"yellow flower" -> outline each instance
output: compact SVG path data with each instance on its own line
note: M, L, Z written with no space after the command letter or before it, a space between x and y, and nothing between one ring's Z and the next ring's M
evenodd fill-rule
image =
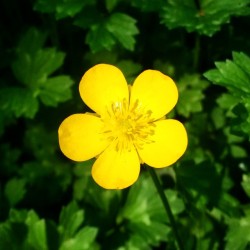
M131 185L137 180L140 170L140 163L144 162L150 166L157 168L165 167L174 163L182 156L186 149L187 145L187 134L185 128L179 121L172 119L165 119L165 115L176 105L178 97L177 87L171 78L155 70L145 70L136 78L132 87L128 85L121 71L114 66L106 64L99 64L89 69L82 77L79 87L80 95L83 100L95 113L74 114L66 118L61 124L59 128L59 144L61 149L65 156L75 161L85 161L95 157L97 158L92 168L92 175L94 180L102 187L108 189L120 189L125 188Z

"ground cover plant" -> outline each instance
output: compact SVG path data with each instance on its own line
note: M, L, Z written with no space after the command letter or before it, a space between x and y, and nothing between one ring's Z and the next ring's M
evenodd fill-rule
M1 2L0 29L0 157L0 250L82 250L86 249L143 250L154 249L241 250L250 249L250 159L249 155L250 121L250 0L130 0L33 0L27 1L5 0ZM98 177L90 172L97 158L80 161L69 160L60 150L58 130L64 119L73 114L91 112L92 104L83 102L79 93L79 84L84 73L96 65L114 65L123 72L127 83L132 84L143 71L150 69L171 77L177 86L179 98L176 106L168 110L167 119L179 120L187 132L188 144L184 141L176 163L166 167L154 169L141 163L139 178L119 187L105 180L110 176ZM157 155L157 151L148 151L143 155L147 164L148 155ZM155 92L155 96L163 92L160 87ZM173 130L168 137L179 133ZM175 141L183 141L183 134ZM173 139L169 147L177 145ZM141 148L137 144L139 155ZM159 166L152 163L153 168Z

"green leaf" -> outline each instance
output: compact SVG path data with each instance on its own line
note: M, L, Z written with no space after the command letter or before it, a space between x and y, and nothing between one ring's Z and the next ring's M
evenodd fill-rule
M152 181L152 180L148 178L142 178L146 176L141 176L139 180L134 184L129 192L126 203L122 209L120 213L118 218L118 222L123 220L124 218L129 221L128 227L132 235L137 235L142 239L147 242L148 245L156 245L161 241L166 241L166 234L170 233L170 228L165 224L167 220L166 213ZM168 197L171 208L174 214L178 214L184 210L184 205L182 201L177 196L177 192L173 190L169 190L165 192Z
M54 106L55 108L59 102L63 102L69 100L72 96L71 90L70 87L73 83L72 79L68 76L67 76L59 75L61 76L52 77L46 80L41 86L39 96L41 100L45 105L50 106Z
M8 249L8 247L10 247L13 243L13 239L11 239L10 232L11 231L10 224L5 223L1 223L0 226L0 249Z
M25 185L25 181L22 179L13 178L8 181L5 187L5 195L9 202L11 206L15 206L16 204L22 200L26 192Z
M186 75L180 79L177 83L178 88L180 95L180 97L176 107L177 108L177 112L185 117L189 117L191 113L194 113L202 111L202 102L205 97L203 93L203 91L207 88L208 84L208 82L204 80L200 79L200 76L196 74L197 75Z
M30 210L27 215L25 222L28 228L28 233L27 238L26 240L28 245L33 249L43 250L47 250L48 248L47 244L46 227L45 220L43 219L39 219L39 216L32 210Z
M40 95L40 97L43 103L48 106L56 106L59 102L63 102L71 98L71 91L70 87L73 82L69 76L63 75L56 76L49 78L49 76L61 67L63 63L65 57L65 53L59 52L54 48L42 48L45 39L40 33L40 32L34 29L31 29L24 35L20 42L18 46L17 53L17 58L12 65L12 69L17 79L23 84L31 91L26 93L32 93L32 99L33 103L29 103L31 104L29 108L37 111L38 105L36 98ZM39 38L43 41L37 41L36 46L28 47L28 44L36 42ZM23 97L19 94L20 95L19 99L23 99L25 95ZM13 108L16 106L12 104ZM35 114L31 114L31 116Z
M233 97L231 98L230 102L237 105L232 108L230 106L230 112L232 109L232 114L234 114L234 117L231 121L231 131L235 134L241 136L248 136L249 138L250 132L250 75L249 71L250 65L250 58L243 53L233 52L233 60L226 60L226 62L215 62L217 69L208 70L204 75L208 79L216 84L226 87L229 91ZM220 100L219 104L222 106L223 105Z
M134 35L138 34L138 30L135 24L136 20L128 15L121 13L115 13L105 18L104 18L102 14L97 12L94 10L90 9L90 13L86 13L86 17L79 17L74 23L79 26L85 28L89 27L85 24L89 24L90 28L86 38L86 42L90 47L92 52L96 53L104 49L107 50L111 50L116 43L118 42L125 48L129 50L134 50L135 40ZM92 13L97 18L94 18L89 14Z
M139 31L135 25L136 21L135 19L125 14L121 13L114 13L114 14L110 16L108 21L107 22L106 26L108 31L123 45L123 47L127 49L132 51L134 50L135 42L136 42L134 36L135 35L139 33Z
M185 207L183 201L179 198L176 190L173 190L169 189L165 191L165 194L168 199L169 202L171 207L172 212L174 215L178 215L179 214L185 210Z
M26 218L27 218L27 214L28 214L27 210L19 210L11 208L9 212L9 218L8 218L11 223L21 223L25 222Z
M50 161L51 160L53 159L58 149L58 145L56 145L58 139L57 138L57 131L50 131L46 129L41 125L40 126L38 125L28 129L25 133L24 139L25 141L24 145L27 149L28 151L32 152L35 157L42 166L43 162L47 162L49 157ZM28 164L27 160L24 164ZM33 178L34 176L34 172L32 172ZM53 166L53 169L55 169L55 166ZM47 169L43 169L44 172Z
M43 31L43 32L38 30L38 29L32 27L26 32L24 36L22 36L18 44L17 49L17 54L22 53L34 54L43 47L47 38L47 33Z
M83 222L84 218L84 211L78 208L78 207L75 201L74 201L70 203L65 207L63 207L61 213L60 212L59 225L59 231L61 235L61 242L62 242L68 239L73 238L80 226Z
M74 16L82 10L82 8L86 5L88 1L80 0L64 0L58 2L56 8L56 17L57 19L61 19L70 16L68 17L72 17Z
M43 250L47 250L48 249L47 244L46 227L44 219L40 220L31 225L29 225L28 241L29 245L35 249Z
M8 221L4 223L1 223L0 226L0 249L1 249L26 250L23 246L23 242L25 241L26 234L26 230L25 225L21 224L13 224Z
M228 110L232 109L237 103L238 105L238 98L228 93L223 93L225 94L220 95L218 99L216 101L221 108Z
M46 250L48 249L47 245L46 228L45 221L39 219L38 215L32 210L29 211L25 210L21 210L11 209L9 215L9 220L2 224L0 224L0 249L17 249L24 250L29 249Z
M93 29L92 25L93 26L97 26L103 23L104 21L103 14L95 7L97 6L86 6L81 13L77 15L74 19L74 25L78 26L84 29Z
M120 0L105 0L105 4L108 11L110 12L116 7Z
M146 250L150 250L153 248L144 240L146 239L141 238L139 235L135 234L134 235L130 235L132 236L121 246L118 246L120 247L116 250L126 250L130 249L135 250L142 250L140 249Z
M241 184L245 192L250 199L250 174L244 174L243 177Z
M237 53L239 52L232 52L233 56L233 61L234 59L235 64L239 65L244 72L248 75L249 78L250 76L250 58L245 54L241 52Z
M79 250L88 250L95 249L95 247L93 245L95 239L98 231L97 228L91 227L86 226L80 230L79 231L75 236L76 237L64 241L60 248L60 250L66 250L70 249Z
M161 15L162 22L168 27L172 29L179 27L185 27L189 33L190 32L196 31L201 34L211 36L221 28L222 24L229 22L231 16L240 15L245 15L250 10L247 6L250 2L249 0L241 0L237 1L231 0L199 0L200 6L196 5L196 1L191 0L187 0L184 2L181 0L169 0L163 8Z
M51 0L53 1L47 0L37 0L34 6L34 9L43 13L55 13L56 19L61 19L67 17L73 17L82 10L85 5L90 3L92 1L76 0Z
M245 148L237 145L233 145L233 143L230 147L231 152L232 156L236 159L239 158L243 158L247 157L248 153L247 153L246 149L243 149Z
M240 103L233 108L232 111L235 116L231 121L230 126L231 124L231 132L236 135L239 136L243 136L249 138L250 138L250 108L249 103L250 105L250 100L244 103Z
M25 51L19 54L18 58L13 64L13 71L17 79L25 85L32 88L40 86L40 82L42 82L52 73L56 70L62 65L64 60L65 54L61 52L57 52L55 48L48 48L41 50L37 50L36 53L30 54Z
M250 229L250 216L246 216L248 217L243 217L239 219L235 218L229 219L229 226L228 231L225 238L226 242L225 250L245 250L250 242L250 233L249 235Z
M109 50L111 50L115 43L114 37L112 35L106 28L104 24L100 23L101 24L92 25L89 32L88 33L86 39L86 43L89 45L92 52L95 53L104 49Z
M14 114L14 116L18 118L19 117L23 116L27 118L33 118L37 112L39 107L38 102L34 97L32 92L24 88L14 87L8 87L0 89L0 110L4 111L9 114Z
M226 62L216 62L215 64L217 69L213 69L206 72L204 75L207 79L214 83L225 87L229 89L234 96L241 97L245 97L250 98L250 75L248 71L247 71L250 66L250 58L246 56L246 55L242 53L234 52L233 55L233 60L226 60Z
M74 174L76 175L76 180L74 184L74 196L78 199L82 199L89 204L98 211L98 216L95 216L94 220L98 220L99 216L103 217L103 216L109 219L108 217L114 217L120 204L121 194L121 190L106 190L97 185L96 184L91 177L91 168L94 162L93 158L92 160L87 161L77 164L74 170Z

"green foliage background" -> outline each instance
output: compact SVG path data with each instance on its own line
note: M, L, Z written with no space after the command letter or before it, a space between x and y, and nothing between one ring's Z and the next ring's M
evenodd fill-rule
M163 206L147 170L143 167L139 180L130 188L120 191L103 190L94 183L90 174L92 162L74 163L63 156L59 149L57 139L57 129L64 118L71 114L88 111L78 94L78 83L85 70L98 63L108 63L119 66L130 83L144 69L157 69L171 76L177 83L180 94L178 105L170 115L182 121L188 130L189 144L187 152L174 166L157 171L170 202L185 249L210 250L222 249L231 250L250 249L250 159L249 155L250 121L250 0L130 0L32 0L28 1L2 0L1 4L0 27L0 140L0 250L78 250L115 249L119 250L178 249Z

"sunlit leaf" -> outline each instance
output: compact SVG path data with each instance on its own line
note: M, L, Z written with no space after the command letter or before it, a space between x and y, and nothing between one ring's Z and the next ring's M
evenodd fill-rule
M86 226L80 230L79 231L74 237L63 242L63 243L60 248L60 250L66 250L70 249L79 250L92 250L96 249L94 244L93 246L93 244L97 234L97 228L91 227Z
M250 175L248 174L244 174L243 177L241 184L244 190L248 197L250 197Z
M231 124L231 128L232 132L238 135L250 136L250 128L249 124L250 118L250 75L249 71L250 65L250 58L245 54L241 52L233 52L233 60L226 60L226 62L216 62L215 64L217 69L213 69L206 72L204 76L214 83L223 86L227 88L232 96L233 96L230 101L232 103L236 106L230 107L232 110L232 114L234 114L235 118L233 118ZM218 103L222 106L224 101L223 100ZM227 97L227 102L229 99Z
M29 227L28 242L29 243L31 247L43 250L47 250L48 249L47 245L46 228L45 221L42 219L37 221L33 224L30 224Z
M166 240L166 234L170 233L170 228L166 225L167 220L166 213L163 206L162 202L156 192L156 190L153 186L152 180L148 178L141 178L131 189L128 195L127 201L122 210L119 217L119 221L125 218L130 221L128 226L130 230L133 235L137 234L140 238L147 242L148 245L155 245L162 240ZM177 197L177 193L173 190L167 190L166 193L172 210L174 214L178 214L184 210L184 205L182 201Z
M60 214L59 223L59 229L61 236L61 240L64 241L73 237L83 222L84 218L84 212L83 210L78 208L77 204L73 201L65 207L64 206Z
M225 250L245 250L250 242L250 233L249 235L250 227L250 218L249 216L247 217L243 217L239 219L234 218L229 220L229 226L228 231L225 238L226 242Z
M250 93L250 84L249 86L250 78L250 74L248 68L250 64L250 58L243 53L233 52L233 60L227 60L224 62L216 62L215 64L217 69L213 69L206 72L204 75L207 78L212 82L223 86L229 89L234 96L241 97L249 97Z

